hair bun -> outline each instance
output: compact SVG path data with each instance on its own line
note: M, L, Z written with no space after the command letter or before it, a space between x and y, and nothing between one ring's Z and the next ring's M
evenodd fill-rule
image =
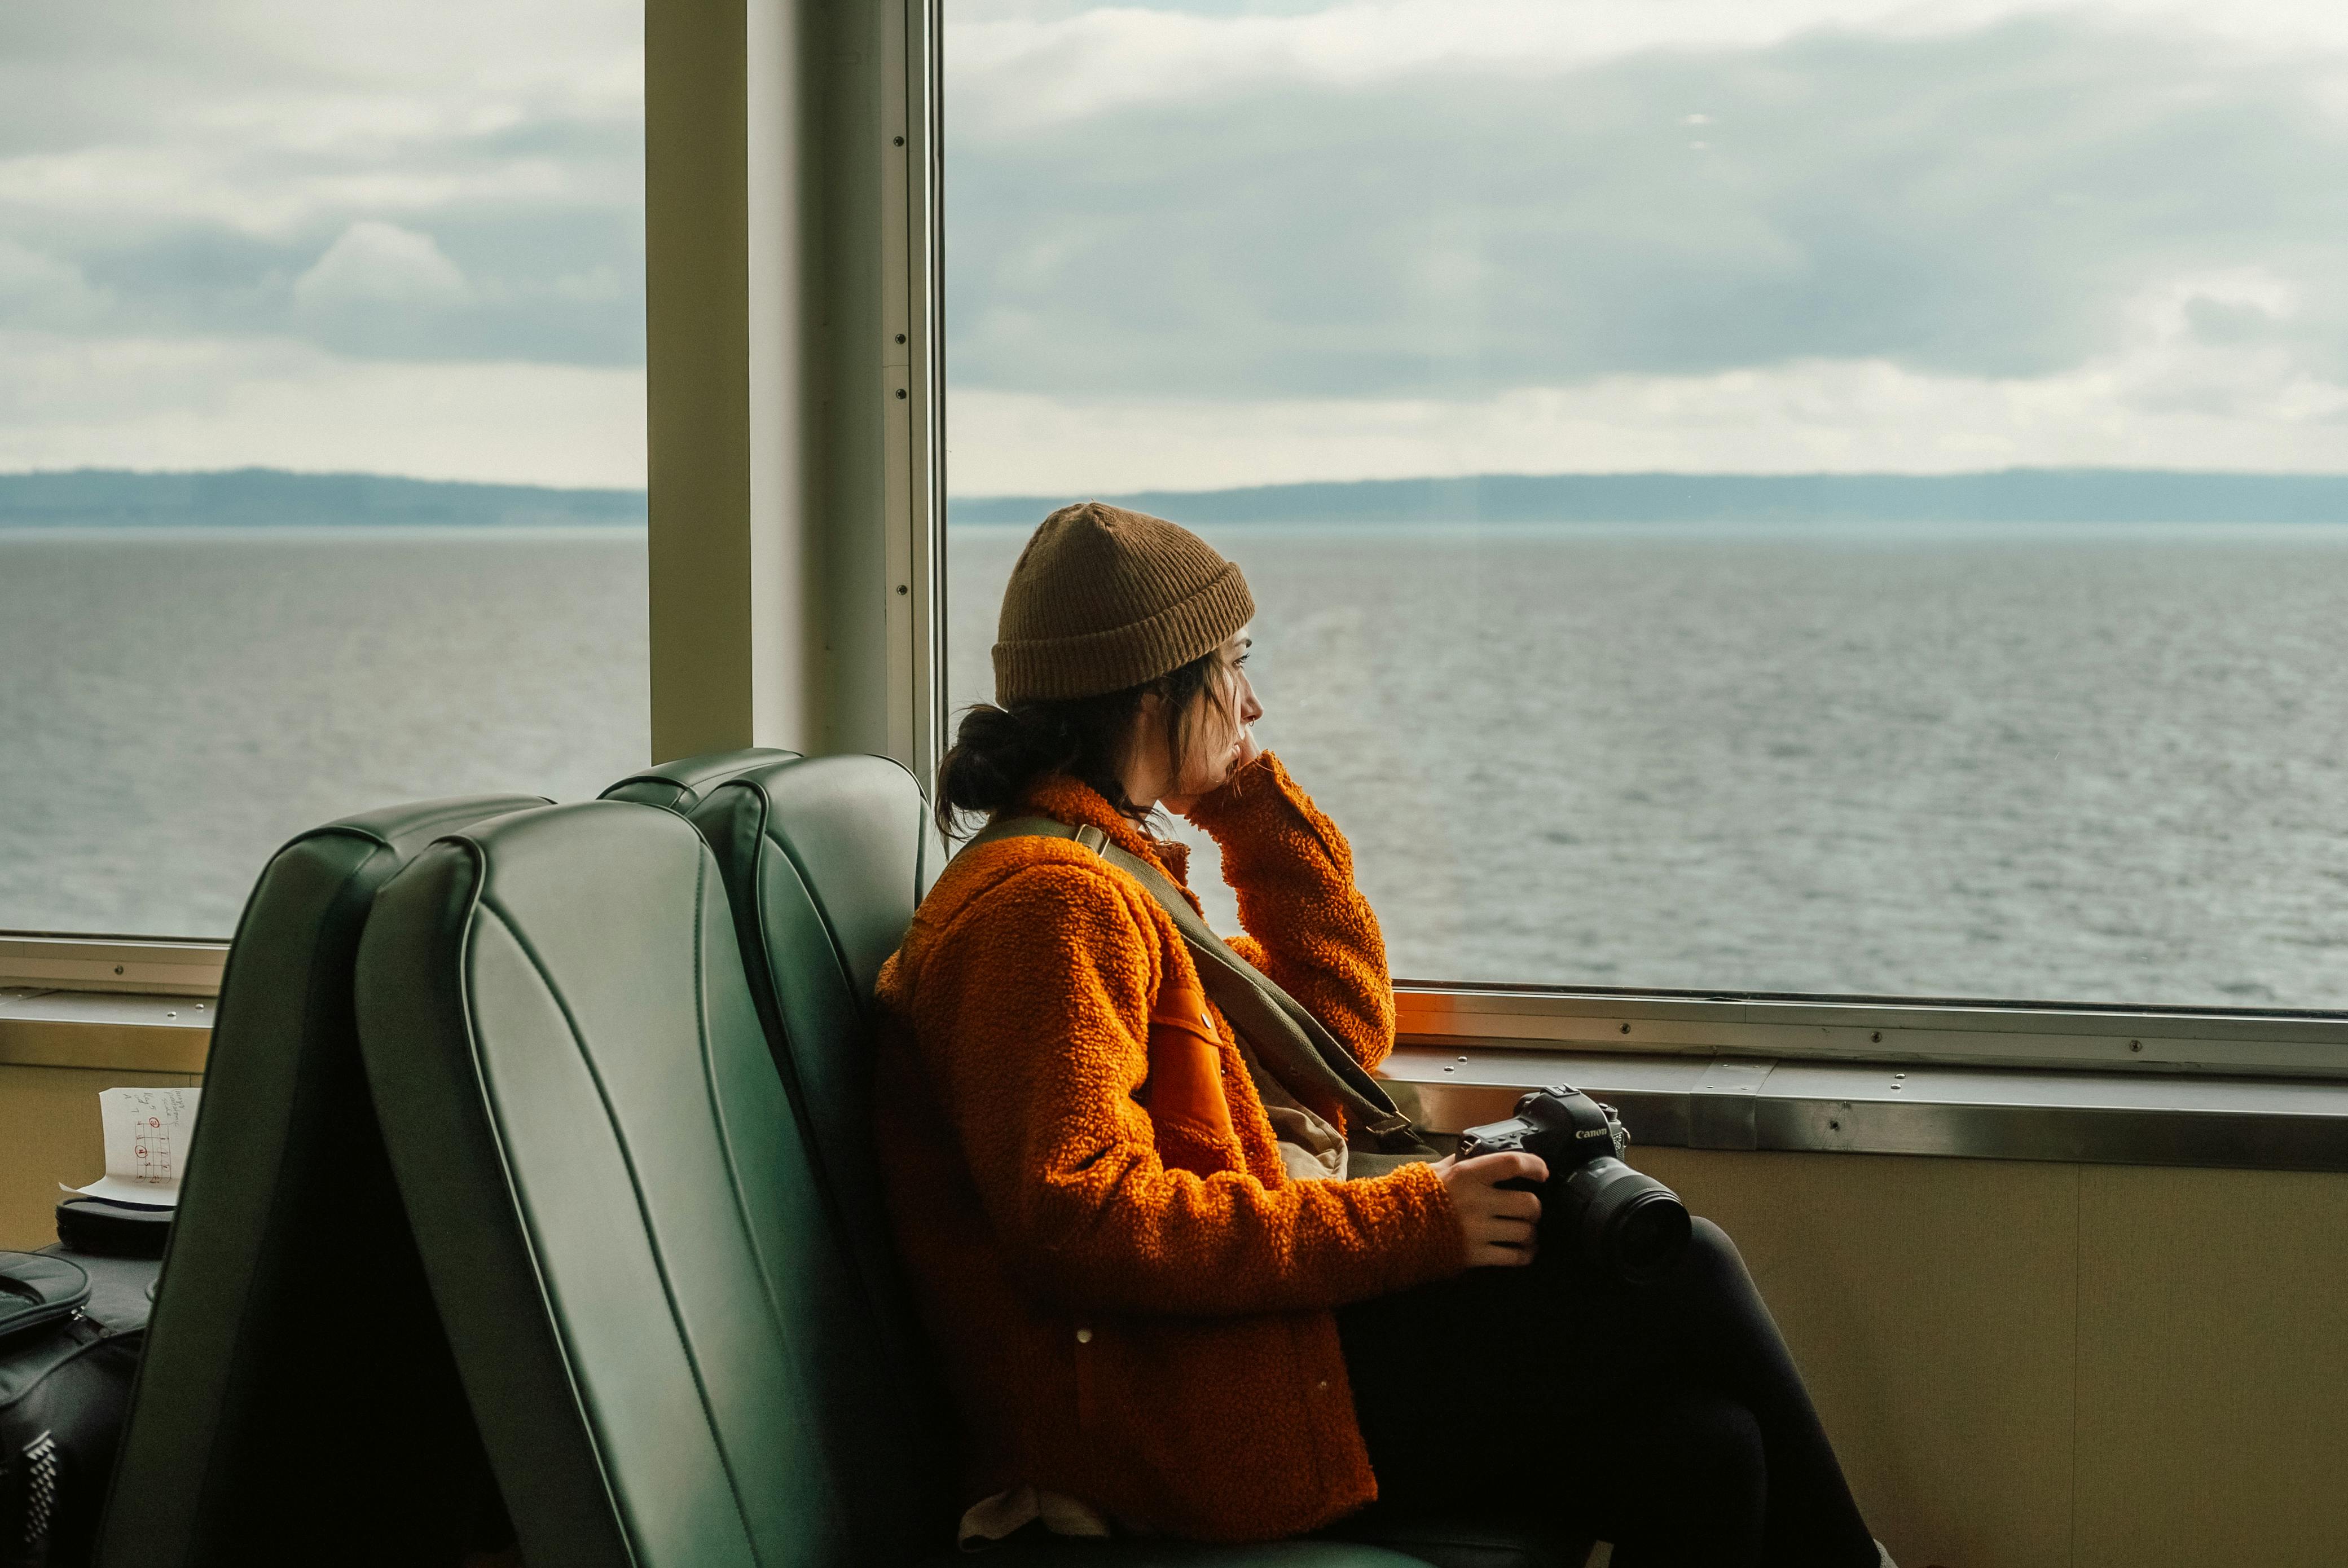
M1078 746L1067 715L1048 704L1025 705L1009 710L983 702L971 708L962 716L952 748L941 766L941 806L953 811L989 813L1017 803L1037 777L1070 763Z

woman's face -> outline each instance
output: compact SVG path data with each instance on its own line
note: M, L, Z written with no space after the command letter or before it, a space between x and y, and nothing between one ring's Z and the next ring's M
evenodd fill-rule
M1195 797L1217 787L1258 753L1251 728L1264 712L1254 692L1245 666L1251 641L1249 628L1243 628L1220 649L1220 663L1215 682L1199 696L1189 724L1186 756L1165 794L1173 797Z
M1206 689L1198 694L1185 725L1183 756L1172 756L1164 700L1154 692L1146 695L1133 714L1124 760L1118 766L1127 795L1132 801L1184 814L1193 799L1216 788L1260 753L1251 728L1262 712L1244 668L1251 639L1244 627L1219 650L1220 665Z

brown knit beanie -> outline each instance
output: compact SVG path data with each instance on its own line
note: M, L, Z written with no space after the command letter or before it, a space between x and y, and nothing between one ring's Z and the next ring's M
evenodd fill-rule
M1061 508L1045 518L1028 541L1012 572L1004 599L994 655L998 704L1093 696L1135 686L1173 671L1220 646L1251 620L1255 609L1241 570L1192 533L1172 522L1090 500Z

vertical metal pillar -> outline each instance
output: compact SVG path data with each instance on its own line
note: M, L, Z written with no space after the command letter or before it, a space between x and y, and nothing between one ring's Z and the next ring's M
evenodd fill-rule
M647 0L646 116L653 735L660 757L751 743L892 754L927 776L941 725L942 525L936 19L932 0Z

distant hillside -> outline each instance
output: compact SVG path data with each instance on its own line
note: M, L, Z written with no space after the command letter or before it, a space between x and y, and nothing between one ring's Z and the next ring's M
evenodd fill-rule
M2348 477L2106 469L2015 469L1950 476L1838 475L1762 476L1669 474L1511 476L1295 484L1201 491L1151 491L1100 497L1191 523L1709 522L1831 520L1863 522L2348 522ZM469 484L353 474L314 475L255 468L207 473L154 474L95 469L0 476L0 527L644 525L647 502L644 491ZM953 497L949 515L955 523L1033 523L1070 497Z
M158 474L92 469L0 476L0 527L60 527L435 525L644 525L646 498L642 490L576 489L432 481L358 474L314 475L251 468L207 473Z
M1516 476L1294 484L1189 492L1155 491L1098 498L1189 523L1307 522L1706 522L1832 520L1886 522L2348 522L2348 477L2105 469L2012 469L1946 476L1846 475L1758 476L1669 474ZM1034 522L1072 497L957 497L949 502L952 522Z

